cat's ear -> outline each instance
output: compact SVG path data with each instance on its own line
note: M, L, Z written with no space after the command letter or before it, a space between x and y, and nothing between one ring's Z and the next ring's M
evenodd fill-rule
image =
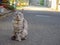
M24 9L21 9L21 13L25 12L24 11Z

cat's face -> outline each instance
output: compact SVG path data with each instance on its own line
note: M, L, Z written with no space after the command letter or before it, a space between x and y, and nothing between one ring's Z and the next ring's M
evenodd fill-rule
M24 17L22 13L19 12L15 14L14 20L18 21L16 22L23 21Z

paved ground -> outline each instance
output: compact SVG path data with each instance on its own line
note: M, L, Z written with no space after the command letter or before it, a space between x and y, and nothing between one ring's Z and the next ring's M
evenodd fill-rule
M24 11L24 15L28 22L29 26L29 32L28 39L21 42L16 41L12 41L10 38L13 30L12 25L11 19L12 20L13 19L13 15L6 17L2 19L0 19L0 45L60 45L60 13L55 12L41 11Z

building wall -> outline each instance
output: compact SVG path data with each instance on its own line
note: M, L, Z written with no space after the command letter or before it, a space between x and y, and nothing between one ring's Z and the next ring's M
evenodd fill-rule
M51 7L52 0L44 0L44 6L47 7Z
M59 0L58 5L58 11L60 11L60 0Z
M32 5L37 6L41 6L40 3L41 0L29 0L29 4ZM44 0L44 5L43 6L47 7L51 7L52 0Z
M56 0L52 0L51 8L54 9L56 9Z
M40 4L39 0L30 0L30 5L32 5L36 6L40 5Z
M44 0L44 6L47 7L48 7L48 0Z
M38 6L42 6L40 4L40 0L30 0L30 5ZM44 0L44 5L43 6L47 7L51 7L51 3L50 5L51 2L48 1L50 0Z
M60 0L52 0L51 8L55 10L60 11Z
M51 7L52 1L53 0L48 0L48 7Z

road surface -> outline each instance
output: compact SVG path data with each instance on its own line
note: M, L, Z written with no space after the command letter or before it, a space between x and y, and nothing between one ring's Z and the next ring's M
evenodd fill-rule
M25 11L23 12L25 17L25 18L28 22L29 26L29 30L27 31L29 32L28 39L21 42L16 41L12 41L10 38L12 34L13 29L12 24L12 22L11 22L13 18L14 15L11 15L2 19L0 19L0 45L60 45L60 13L59 12L55 12L43 11Z

